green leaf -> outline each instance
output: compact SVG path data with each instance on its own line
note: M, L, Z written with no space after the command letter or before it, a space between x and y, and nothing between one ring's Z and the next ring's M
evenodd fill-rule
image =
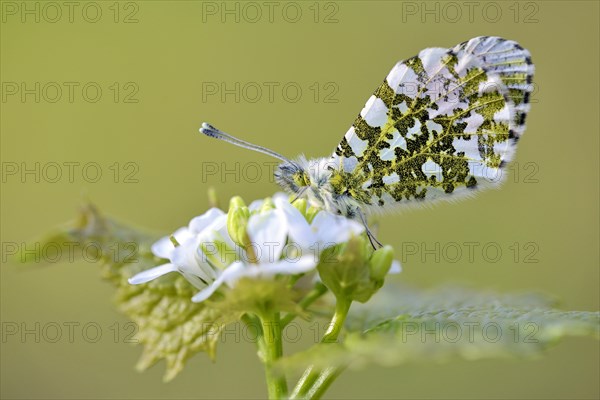
M599 312L563 311L552 308L553 302L541 296L532 294L508 295L480 292L465 288L449 287L426 291L391 285L387 287L365 305L354 305L348 318L347 325L349 332L341 344L318 344L308 350L282 360L279 366L286 369L297 370L313 364L321 368L350 366L358 368L371 364L391 366L414 361L441 362L457 357L468 359L502 357L525 357L538 355L548 346L567 336L600 336L600 316Z
M225 324L219 319L220 314L214 309L203 303L197 304L190 301L191 296L183 296L177 292L162 290L158 287L152 287L152 282L145 287L141 285L119 286L117 293L118 308L137 324L139 331L136 337L144 346L144 351L137 365L138 370L143 371L161 359L165 359L166 365L165 382L173 379L183 368L186 361L197 352L205 352L214 359L218 337ZM190 286L181 276L175 276L172 283L178 286Z
M144 233L139 229L134 229L104 217L90 204L85 204L82 208L79 216L75 223L67 225L45 239L46 243L52 243L63 247L69 243L76 243L80 246L96 251L102 259L102 272L104 277L112 282L117 288L116 302L119 309L139 327L135 339L145 347L137 366L138 370L144 370L163 358L166 362L166 372L163 378L167 381L173 379L182 369L187 359L199 352L206 352L211 358L215 357L216 345L220 332L228 321L220 319L221 312L207 303L192 303L191 298L197 290L179 274L169 274L143 285L130 285L126 279L141 271L165 263L153 255L150 250L151 244L160 236Z

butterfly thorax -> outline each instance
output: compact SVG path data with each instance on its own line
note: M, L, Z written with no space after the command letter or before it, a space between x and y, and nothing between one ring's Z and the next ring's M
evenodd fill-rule
M338 165L330 158L320 158L307 160L304 156L292 161L281 163L275 171L275 181L287 191L301 198L306 198L312 206L322 208L330 212L352 218L356 217L361 204L354 195L359 193L358 181L354 183L350 175L339 169Z

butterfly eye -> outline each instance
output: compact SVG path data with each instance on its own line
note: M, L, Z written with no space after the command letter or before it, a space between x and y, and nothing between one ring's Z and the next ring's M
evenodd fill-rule
M302 187L311 185L310 184L310 180L306 173L302 171L303 172L298 172L293 175L293 180L296 185Z

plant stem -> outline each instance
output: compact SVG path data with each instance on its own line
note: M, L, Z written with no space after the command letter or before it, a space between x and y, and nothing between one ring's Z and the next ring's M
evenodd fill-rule
M322 339L322 343L331 343L336 342L340 332L342 328L348 313L351 303L352 302L345 299L341 299L337 298L336 307L335 312L329 325Z
M310 365L306 370L298 382L291 395L291 398L311 398L311 393L314 392L320 396L342 371L341 368L338 373L333 373L335 369L329 368L324 371L320 371L314 365ZM350 308L351 302L344 299L337 298L336 309L328 328L321 341L323 343L332 343L336 342Z
M346 367L330 367L326 369L321 373L305 396L305 397L310 399L317 400L321 398L324 393L338 376L344 371Z
M321 283L317 283L315 287L299 302L299 306L304 310L320 297L328 291L327 287ZM294 313L289 313L283 318L282 318L281 322L282 330L286 326L298 315Z
M261 316L262 332L262 352L269 399L281 399L287 397L287 384L285 376L281 373L274 370L273 366L274 362L282 356L283 352L280 315L277 313L271 316Z

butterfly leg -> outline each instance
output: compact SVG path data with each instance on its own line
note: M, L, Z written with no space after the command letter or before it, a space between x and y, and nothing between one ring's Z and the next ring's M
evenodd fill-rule
M373 248L375 249L383 247L382 243L378 241L374 234L373 234L369 228L365 217L361 210L357 210L358 215L359 215L362 222L365 227L366 232L369 240Z
M296 196L290 203L292 204L303 196L303 195L308 188L309 187L304 187L298 192Z

